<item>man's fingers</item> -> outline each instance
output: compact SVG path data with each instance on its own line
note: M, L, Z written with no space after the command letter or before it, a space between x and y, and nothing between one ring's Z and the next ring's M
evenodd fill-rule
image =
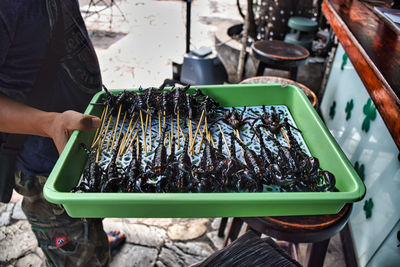
M84 114L81 120L79 130L86 131L94 130L100 127L101 121L99 118L91 115L86 115Z

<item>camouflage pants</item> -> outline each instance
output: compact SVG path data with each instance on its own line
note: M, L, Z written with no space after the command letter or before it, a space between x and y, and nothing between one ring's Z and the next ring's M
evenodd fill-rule
M89 219L73 218L69 217L62 206L50 203L43 197L43 187L47 177L40 176L27 176L18 171L16 174L16 183L15 190L23 196L22 209L30 222L31 227L46 258L46 262L48 266L103 266L107 265L110 255L110 250L108 240L103 228L102 219Z

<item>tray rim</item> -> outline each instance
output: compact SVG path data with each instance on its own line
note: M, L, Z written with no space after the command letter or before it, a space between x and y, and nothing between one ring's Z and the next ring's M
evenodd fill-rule
M269 84L205 85L193 86L190 88L201 88L199 89L216 88L229 86L242 87L252 87L275 86L288 87L295 91L295 93L306 106L307 110L327 137L328 142L340 155L340 159L343 165L353 176L351 180L354 184L354 189L349 191L341 192L268 192L237 193L235 192L229 193L79 193L61 192L56 190L54 185L58 175L52 171L45 184L43 191L45 198L49 201L53 203L66 205L70 204L76 204L83 201L87 204L109 204L111 200L113 204L124 203L134 201L139 204L171 204L194 203L200 201L205 204L213 203L217 201L224 204L247 203L256 202L260 204L265 203L294 203L299 201L302 203L310 203L316 201L325 203L338 202L349 203L361 200L365 194L365 186L340 147L318 115L302 90L293 85L289 85L283 86L278 83L267 83ZM75 130L55 165L53 170L60 170L65 163L65 160L73 145L78 137L79 131ZM90 103L96 102L106 92L100 91L94 95ZM89 114L93 111L94 106L89 104L84 114ZM116 89L111 91L115 94L123 91L123 89ZM325 198L329 195L329 199ZM71 196L74 198L67 198Z

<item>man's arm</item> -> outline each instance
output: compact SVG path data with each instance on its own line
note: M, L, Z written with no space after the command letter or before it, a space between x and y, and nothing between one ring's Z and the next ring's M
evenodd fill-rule
M52 138L56 146L59 153L61 153L65 146L70 136L75 129L84 131L88 131L96 129L100 126L100 119L94 116L84 114L70 110L60 113L42 111L20 103L0 93L0 131L10 133L14 133L35 135Z

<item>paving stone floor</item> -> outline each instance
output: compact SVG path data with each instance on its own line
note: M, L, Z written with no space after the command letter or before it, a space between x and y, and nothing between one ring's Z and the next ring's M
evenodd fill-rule
M112 10L114 14L110 25L110 8L86 19L89 31L99 58L104 84L110 88L127 88L155 86L161 84L164 79L172 76L172 60L181 60L185 50L185 6L183 1L170 1L122 0L116 1L127 19L125 21L115 6ZM223 240L217 237L218 219L203 218L193 219L173 219L169 218L157 219L118 219L108 218L103 221L106 230L119 229L127 235L127 242L114 253L109 266L188 266L204 259L222 246ZM15 194L10 204L0 204L0 266L43 266L43 254L37 246L37 242L21 209L21 197ZM213 33L222 22L240 21L234 1L228 0L193 1L192 10L192 47L197 48L203 45L213 46L214 42ZM324 266L344 266L340 238L335 236L329 247ZM83 11L90 0L80 0ZM300 255L304 258L305 245L300 246Z

